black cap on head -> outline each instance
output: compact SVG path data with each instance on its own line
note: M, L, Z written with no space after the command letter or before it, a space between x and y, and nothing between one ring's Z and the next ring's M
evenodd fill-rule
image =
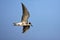
M31 24L31 22L28 23Z

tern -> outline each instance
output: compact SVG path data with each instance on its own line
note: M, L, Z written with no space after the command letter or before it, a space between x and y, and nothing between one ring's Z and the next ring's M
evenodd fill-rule
M13 23L15 27L16 26L22 26L23 28L23 32L21 33L25 33L30 27L31 26L32 26L31 22L28 21L28 20L30 16L29 12L23 3L21 3L22 7L22 12L23 10L22 15L21 22L15 23Z

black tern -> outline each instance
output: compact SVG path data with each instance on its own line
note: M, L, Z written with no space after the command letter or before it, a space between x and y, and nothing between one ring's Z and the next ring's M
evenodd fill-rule
M30 15L27 9L23 3L21 3L22 5L22 10L23 12L21 22L17 23L14 23L15 26L22 26L23 28L23 32L22 33L26 32L30 27L31 26L32 26L31 22L28 22L28 17L29 19Z

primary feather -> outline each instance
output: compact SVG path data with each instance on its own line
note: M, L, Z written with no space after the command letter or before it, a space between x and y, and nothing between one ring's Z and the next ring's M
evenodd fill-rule
M22 8L23 12L21 21L24 22L28 22L28 17L29 19L30 15L27 9L22 2Z

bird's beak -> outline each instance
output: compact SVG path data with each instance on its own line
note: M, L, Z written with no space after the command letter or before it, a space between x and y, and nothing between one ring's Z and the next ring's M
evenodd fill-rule
M31 26L33 27L32 23Z

